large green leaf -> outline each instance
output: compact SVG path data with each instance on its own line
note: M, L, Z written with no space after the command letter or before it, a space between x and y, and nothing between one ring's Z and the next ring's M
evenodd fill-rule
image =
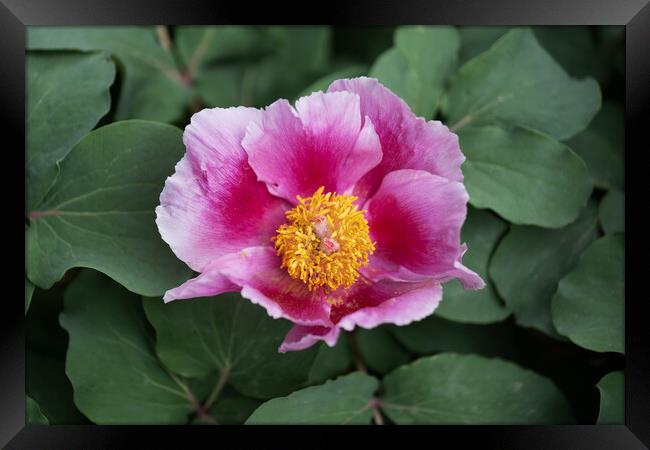
M600 393L600 409L597 424L615 424L620 425L625 423L625 410L624 406L625 402L624 375L624 371L615 371L606 375L598 382L597 386Z
M174 165L181 157L184 150L179 129L168 125L138 120L113 123L90 133L73 149L62 163L59 177L38 211L30 211L31 222L27 234L27 275L32 282L42 288L48 288L61 277L67 269L78 266L95 268L107 274L132 291L146 295L160 295L189 277L189 270L171 251L161 239L154 221L154 210L158 203L165 179L173 172Z
M558 337L551 320L551 300L561 279L573 268L582 252L597 236L597 209L594 203L589 203L576 221L560 229L548 229L526 226L512 226L497 248L490 264L489 273L498 291L514 314L518 324L536 328L554 337Z
M179 119L185 110L190 98L191 92L183 81L170 52L165 50L157 41L154 27L137 27L133 26L121 27L78 27L29 27L27 35L27 49L34 50L68 49L85 51L98 49L108 51L117 58L124 70L121 90L117 107L116 116L118 120L136 118L167 122L172 122Z
M592 79L577 80L570 77L539 44L530 29L514 29L505 34L490 49L464 64L451 79L450 88L443 104L443 112L454 129L459 129L468 124L481 125L497 124L527 126L542 131L562 140L569 138L586 128L590 121L600 108L601 96L598 83Z
M385 391L380 400L380 406L390 419L399 424L565 424L573 422L568 403L560 391L549 379L504 360L486 358L475 355L462 355L447 353L420 359L409 365L401 367L384 378L383 385Z
M66 372L74 388L74 401L81 411L97 424L124 424L185 423L192 408L183 388L156 358L138 296L129 292L98 272L84 271L70 284L65 296L65 308L60 317L61 325L69 332L70 342L66 362Z
M625 217L624 204L625 200L623 192L617 189L610 189L602 199L599 208L599 218L603 231L608 234L625 231Z
M467 158L463 166L466 186L470 196L470 203L479 208L490 208L506 219L516 224L535 225L554 228L566 225L575 220L591 193L592 187L585 163L565 145L549 136L530 129L518 127L509 130L494 126L464 128L459 134L461 146Z
M217 400L208 412L209 417L203 417L197 416L192 424L203 425L215 424L222 425L242 425L263 402L262 400L246 397L240 394L233 388L226 387Z
M109 89L115 77L115 67L106 54L102 53L81 54L61 53L50 53L46 54L28 54L26 58L26 115L27 145L26 168L27 210L36 208L53 184L58 174L57 163L61 161L81 138L94 128L100 118L108 112L110 105Z
M507 317L510 313L498 296L488 276L488 262L499 240L508 227L503 221L488 211L476 209L469 207L467 218L462 229L462 241L468 245L468 250L463 257L464 264L477 272L487 284L482 290L476 291L464 290L457 280L445 284L443 299L435 314L446 319L466 323L489 323L501 321Z
M144 307L148 318L156 330L157 336L156 350L161 360L173 371L187 377L201 377L215 370L227 374L228 382L245 395L261 398L269 398L280 395L285 395L301 386L307 381L311 367L318 351L317 347L299 352L278 353L278 349L285 335L291 327L291 323L285 320L270 318L264 309L234 293L215 297L179 301L166 304L159 298L144 300Z
M39 406L33 399L26 395L26 410L25 408L26 416L26 424L48 425L49 423L48 419L42 412Z
M588 349L601 352L612 351L624 354L624 236L620 233L605 236L592 243L581 256L574 270L562 279L552 302L552 312L553 322L558 332L568 337L576 344Z
M308 387L295 392L286 397L273 399L261 405L246 422L247 425L260 424L312 424L331 425L354 424L358 425L369 424L372 415L371 398L378 385L378 381L374 378L359 372L351 374L328 381L324 385Z
M370 71L370 76L375 77L408 103L415 114L429 119L433 117L437 110L440 98L446 81L456 68L460 41L458 33L454 27L432 26L403 26L396 29L394 37L394 46L382 54L376 61Z

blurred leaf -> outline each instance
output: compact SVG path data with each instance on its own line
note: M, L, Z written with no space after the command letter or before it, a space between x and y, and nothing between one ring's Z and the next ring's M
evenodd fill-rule
M109 89L115 77L115 67L104 53L81 54L59 53L27 54L26 61L26 114L27 146L26 169L27 209L31 210L39 205L55 181L59 171L57 165L80 139L87 134L108 111L110 106L110 98Z
M566 336L579 346L595 351L602 352L614 351L624 354L624 239L623 234L619 233L605 236L593 242L582 255L575 268L566 276L561 281L552 302L552 310L553 322L558 332Z
M243 64L228 63L213 67L206 68L197 73L196 82L196 88L202 99L209 107L227 107L243 105L248 106L252 103L251 93L246 94L244 91L244 85L250 85L249 80L254 69ZM250 91L250 87L246 88Z
M35 287L25 276L25 314L27 314L31 301Z
M599 209L599 217L602 229L607 234L625 231L624 193L617 189L612 189L602 198Z
M353 367L353 359L349 339L347 333L341 333L335 347L330 347L322 342L309 374L308 384L320 384L329 379L334 378L347 372Z
M172 173L174 165L181 157L184 150L179 129L165 124L135 120L114 123L93 131L76 146L62 163L59 177L38 211L32 211L30 227L27 233L27 275L39 287L48 288L61 277L67 269L78 266L95 268L107 274L130 290L145 295L159 295L188 278L189 270L171 251L161 239L154 221L154 209L157 205L166 177Z
M355 27L349 26L336 26L333 30L333 38L334 52L337 56L341 56L356 60L368 65L372 64L380 54L393 45L394 32L396 27L392 26Z
M370 404L371 397L378 386L378 382L375 378L359 372L354 373L331 380L322 385L309 387L296 391L288 396L270 400L259 407L246 422L247 425L262 424L289 424L294 425L303 424L341 425L346 424L361 425L370 423L372 412Z
M380 400L382 409L396 424L567 424L573 422L569 405L561 392L549 379L504 360L486 358L475 355L461 355L448 353L420 359L409 365L401 367L384 378L383 383L385 391Z
M272 47L263 30L258 27L236 25L238 26L179 26L174 29L174 39L177 50L184 67L196 66L195 70L200 71L205 66L216 61L257 56L270 51Z
M453 322L438 317L434 314L420 321L415 322L407 326L397 327L390 327L391 331L401 343L412 352L422 355L432 354L437 352L476 353L488 356L498 356L510 359L518 356L517 341L513 331L513 327L500 324L478 325Z
M362 65L354 64L345 67L322 77L317 80L304 89L297 97L307 96L314 92L319 91L325 92L331 83L336 80L342 79L353 78L365 75L367 71L367 67Z
M554 228L566 225L574 221L586 203L592 189L585 163L566 146L553 138L533 130L519 127L509 130L493 126L464 128L459 134L461 146L467 158L462 167L471 205L480 208L490 208L506 219L516 224L535 225Z
M462 64L488 50L496 41L513 27L495 26L480 27L472 26L462 26L458 28L461 42L459 61Z
M34 50L68 49L85 51L98 49L108 51L119 60L124 70L121 90L116 113L116 120L137 118L165 122L174 122L182 116L189 101L191 93L189 89L183 82L170 52L163 49L156 40L154 27L117 26L69 27L39 27L28 27L27 40L27 49Z
M451 86L443 103L443 112L454 129L459 129L468 124L481 125L495 124L528 126L549 134L561 140L570 138L585 128L601 106L601 96L598 84L594 79L575 80L570 77L564 71L537 42L530 29L515 29L505 34L490 49L463 65L451 79Z
M604 52L599 49L593 35L593 26L542 26L533 28L535 35L541 44L551 55L571 76L581 78L587 76L591 76L601 83L605 83L608 79L609 73L608 61Z
M597 236L597 207L590 202L576 221L560 229L548 229L526 226L512 226L497 248L490 264L489 273L498 291L514 314L517 323L523 326L534 327L553 337L558 337L551 320L551 300L557 288L558 282L575 266L581 253Z
M501 321L507 317L510 313L498 296L488 276L488 262L499 240L508 227L504 222L490 212L469 207L467 217L462 229L461 241L468 245L468 250L463 257L463 264L477 272L487 284L482 290L476 291L464 290L458 281L454 280L444 285L444 293L442 301L436 310L435 314L446 319L466 323L488 323Z
M32 399L28 396L26 396L26 420L25 418L26 424L47 425L49 424L48 418L44 416L38 404Z
M624 371L615 371L606 375L598 382L597 386L600 392L600 409L597 424L612 424L621 425L625 423L625 416L624 401L625 395L624 382Z
M592 129L588 129L574 137L567 143L576 153L580 155L587 165L590 175L591 180L596 187L607 189L614 187L622 187L624 182L623 154L617 152L608 141Z
M380 56L370 70L370 76L376 78L408 103L415 115L430 119L434 117L446 81L456 68L457 64L460 41L458 33L454 27L430 26L403 26L396 29L394 39L394 46Z
M607 60L605 53L598 48L592 36L593 26L536 26L531 28L539 42L552 57L573 77L582 77L590 75L597 79L601 83L607 80L608 73ZM510 30L523 27L505 27L501 26L477 27L459 27L461 39L461 64L487 50L502 36Z
M96 424L140 424L185 423L192 408L182 388L162 366L156 358L151 340L147 333L146 322L141 310L138 296L129 292L98 272L84 270L70 285L65 294L65 307L60 319L61 325L69 332L70 342L66 363L66 371L73 385L75 405Z
M405 349L401 347L385 326L375 328L370 330L362 329L355 331L360 352L364 362L369 369L382 375L387 373L399 366L406 363L410 360L410 355Z
M213 371L227 372L228 382L244 394L252 397L265 398L288 394L305 383L318 350L314 348L298 352L279 353L278 349L284 337L291 327L291 322L270 318L264 309L234 293L216 297L179 301L166 304L160 299L145 299L143 303L148 318L156 330L157 336L156 351L162 361L173 371L187 377L201 377Z
M25 389L27 394L38 402L43 413L53 425L77 425L91 423L80 412L73 402L73 391L72 386L65 372L65 363L63 359L27 349L25 360Z
M605 102L600 112L596 115L589 128L567 142L585 161L589 169L591 178L596 186L603 189L609 189L613 187L623 188L624 182L624 111L617 103Z

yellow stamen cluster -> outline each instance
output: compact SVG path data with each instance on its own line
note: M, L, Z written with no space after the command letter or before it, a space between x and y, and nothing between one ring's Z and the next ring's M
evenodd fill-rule
M368 256L374 252L376 246L370 241L368 224L364 216L365 211L359 211L357 205L353 204L357 197L346 195L339 195L330 192L323 195L324 187L320 187L311 197L305 198L298 196L299 204L285 213L288 222L277 228L277 235L272 238L278 255L282 257L281 267L286 269L290 276L307 284L310 291L322 286L335 289L341 286L350 287L360 275L358 269L368 263Z

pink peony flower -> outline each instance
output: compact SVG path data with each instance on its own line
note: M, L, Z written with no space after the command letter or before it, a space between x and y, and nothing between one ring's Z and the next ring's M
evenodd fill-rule
M271 317L290 319L294 324L278 351L302 350L321 340L333 347L341 329L372 328L384 323L404 325L432 314L442 298L441 283L457 277L466 289L480 289L485 285L479 276L460 263L467 246L460 244L460 230L465 218L468 198L460 166L464 160L456 135L441 123L415 117L406 103L374 79L364 77L333 82L326 93L316 92L297 101L294 109L286 100L279 100L262 110L244 107L204 109L193 116L182 137L187 150L166 183L156 210L158 230L175 254L200 275L165 293L164 301L216 295L227 291L241 291L242 296L265 308Z

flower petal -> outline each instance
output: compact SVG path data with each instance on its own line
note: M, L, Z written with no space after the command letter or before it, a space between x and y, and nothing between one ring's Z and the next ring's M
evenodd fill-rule
M279 349L280 354L289 351L295 351L305 349L320 341L324 341L328 346L332 347L336 345L340 331L338 327L306 326L298 325L294 325L286 336Z
M261 120L251 123L242 144L249 156L249 163L261 181L267 183L270 192L295 204L297 195L309 197L321 186L325 186L325 192L343 193L351 189L356 181L381 160L381 146L372 124L367 118L363 124L359 108L359 96L349 93L327 93L317 92L297 100L295 111L286 100L278 100L263 111Z
M169 290L164 295L163 300L167 303L179 299L188 299L212 296L228 292L238 292L241 288L233 283L221 273L222 266L219 258L206 266L203 272L196 277L188 280L179 286Z
M468 195L462 183L451 181L424 171L405 169L389 173L384 179L378 191L364 206L372 239L377 242L375 252L371 257L370 265L364 273L372 278L403 272L436 277L440 279L447 277L464 251L460 244L460 230L466 216L466 206Z
M321 294L315 291L310 292L305 284L300 281L292 279L285 270L280 268L281 262L274 249L268 246L247 248L238 253L229 255L221 260L222 269L221 273L237 285L242 287L241 294L253 302L264 307L272 318L286 318L297 324L309 326L330 326L329 313L330 307L323 299Z
M240 143L249 122L259 117L261 112L253 108L205 109L192 116L191 124L186 127L183 137L187 150L185 155L176 166L176 173L167 179L160 197L160 204L156 209L156 220L161 236L170 246L176 255L194 270L201 272L208 263L219 256L253 245L266 245L278 226L284 222L284 212L288 204L269 194L264 184L259 182L247 162L247 156Z
M439 121L427 121L414 115L406 103L374 78L361 77L347 80L337 80L330 85L328 92L348 91L358 94L360 98L361 114L370 118L381 141L383 156L380 163L359 180L355 188L355 195L368 199L378 188L385 175L392 171L402 169L420 169L456 181L463 181L463 176L460 167L465 158L459 147L458 137Z
M356 282L345 294L345 301L337 306L333 306L330 316L336 326L351 331L357 325L363 328L372 328L385 323L390 323L401 326L425 318L434 312L442 297L442 287L437 281L431 280L423 282L403 282L384 279L378 282L372 283Z

